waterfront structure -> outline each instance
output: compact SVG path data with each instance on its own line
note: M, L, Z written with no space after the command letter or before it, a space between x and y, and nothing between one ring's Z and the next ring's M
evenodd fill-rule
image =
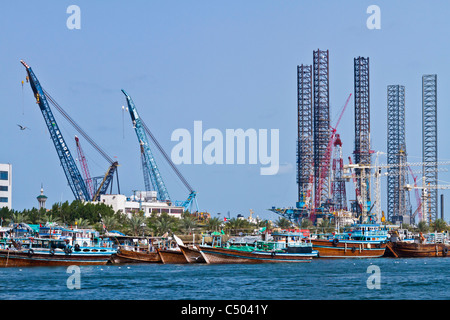
M0 162L0 208L4 207L8 207L10 210L12 207L12 165L10 164L1 164Z
M166 202L157 200L157 191L135 191L132 197L127 197L121 194L103 195L100 196L100 201L94 203L103 203L112 207L115 212L119 211L126 214L130 217L135 213L142 211L147 218L154 212L158 215L166 213L170 216L181 218L185 208L181 206L173 206Z

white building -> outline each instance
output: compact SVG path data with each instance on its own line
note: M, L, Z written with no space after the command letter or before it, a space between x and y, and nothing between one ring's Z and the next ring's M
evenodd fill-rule
M110 206L115 212L120 211L127 214L130 217L134 213L141 211L143 211L145 216L149 218L153 211L158 215L164 212L171 216L181 218L184 208L177 206L172 206L165 202L158 201L156 198L156 191L138 191L132 196L127 198L125 195L115 194L117 195L100 195L100 202Z
M0 208L4 207L8 207L10 210L12 207L12 165L10 164L1 164L0 162Z

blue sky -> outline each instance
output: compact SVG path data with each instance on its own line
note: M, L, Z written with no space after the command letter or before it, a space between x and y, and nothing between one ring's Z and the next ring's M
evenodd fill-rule
M296 157L296 65L312 63L312 52L318 48L330 51L330 96L333 125L348 95L353 92L353 59L359 56L370 57L371 123L372 149L386 152L387 85L400 84L406 86L406 136L409 162L421 161L421 76L427 73L438 73L438 156L440 160L450 159L446 126L448 116L450 71L448 35L450 28L448 21L449 4L445 1L260 1L18 1L1 3L0 40L1 49L0 88L2 96L0 124L0 162L13 164L13 208L19 210L36 206L41 182L50 203L74 199L28 83L22 88L26 73L19 61L23 59L31 66L44 88L110 156L116 156L120 164L119 173L121 192L128 195L144 186L137 141L127 113L123 117L121 106L126 104L121 88L125 89L133 99L142 117L168 153L177 144L169 139L176 128L185 128L193 132L194 120L202 120L204 129L280 129L280 171L274 176L259 175L260 165L180 165L179 169L197 192L200 209L213 213L248 215L250 209L263 218L278 219L276 215L266 210L273 206L294 206L297 196L295 165ZM345 160L352 153L354 134L353 103L352 99L338 128L343 144ZM173 199L184 200L189 193L158 154L158 164ZM86 142L81 140L93 176L103 175L108 165ZM66 8L74 3L81 8L81 30L68 30ZM381 8L381 30L368 30L366 8L374 3ZM54 111L65 138L75 156L74 129ZM354 199L353 184L347 183L348 198ZM450 181L446 172L439 174L439 180ZM31 130L19 131L17 124L27 125ZM384 182L382 210L386 210ZM411 192L411 200L415 209L415 196Z

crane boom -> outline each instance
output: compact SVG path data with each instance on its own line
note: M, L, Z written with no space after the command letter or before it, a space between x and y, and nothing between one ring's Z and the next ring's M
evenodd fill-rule
M20 62L25 66L30 81L30 85L43 116L56 150L65 174L69 185L75 197L75 199L80 200L90 201L91 197L87 188L68 147L64 139L52 112L48 103L45 93L33 71L22 59Z
M86 185L91 196L91 198L94 194L94 190L91 177L85 156L78 137L76 136L75 135L75 140L77 148L77 152L80 163L83 170L83 174L85 182Z
M324 186L324 182L326 178L327 173L330 167L330 162L333 144L335 140L336 131L339 124L348 104L352 94L350 93L347 99L340 115L338 119L334 128L330 126L331 132L328 143L327 148L323 157L322 162L321 170L319 172L319 183L315 195L315 202L314 206L315 206L314 210L320 207L321 203L323 190ZM312 213L310 218L313 222L315 219L315 215Z
M122 91L125 96L127 100L128 108L131 118L139 143L143 149L143 153L145 161L143 161L145 166L147 166L146 170L150 173L150 176L153 187L157 192L157 199L161 201L171 201L169 194L161 175L150 147L148 139L145 130L134 103L130 96L122 88Z

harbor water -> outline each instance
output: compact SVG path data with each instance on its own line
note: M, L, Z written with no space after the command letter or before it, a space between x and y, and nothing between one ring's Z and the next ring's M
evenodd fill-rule
M0 300L7 300L342 300L392 300L450 300L450 258L421 258L415 259L379 258L375 259L314 259L311 263L285 264L267 264L251 265L247 264L225 265L192 264L186 265L142 264L92 266L80 266L77 274L65 267L0 268ZM374 276L378 277L378 285L372 280ZM77 281L71 282L74 275L78 276ZM79 283L74 289L73 283ZM379 271L373 273L373 268Z

